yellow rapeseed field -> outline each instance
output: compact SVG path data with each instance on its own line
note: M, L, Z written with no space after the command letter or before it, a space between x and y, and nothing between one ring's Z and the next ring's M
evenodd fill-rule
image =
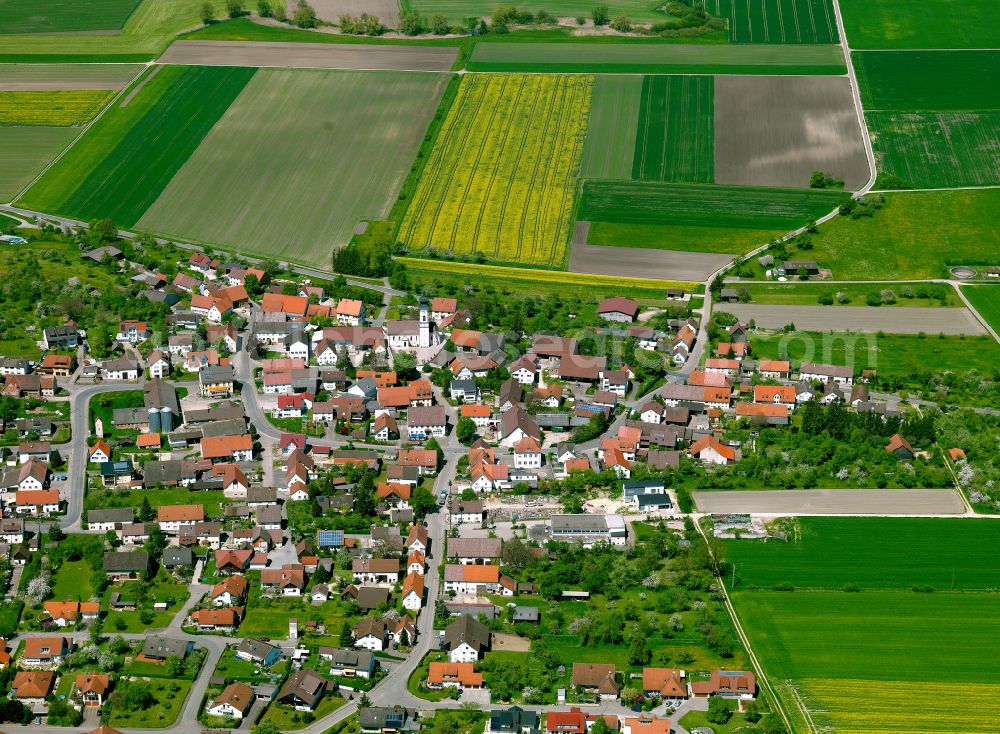
M1000 719L1000 702L995 684L884 681L840 679L807 679L799 682L798 688L815 727L836 734L967 734L997 732Z
M535 264L563 264L570 237L575 189L594 78L588 75L466 74L433 149L423 175L400 227L399 240L410 248L482 254L494 260Z
M117 93L112 90L61 90L59 91L8 91L0 92L0 125L29 125L66 127L83 124L93 118L109 101Z

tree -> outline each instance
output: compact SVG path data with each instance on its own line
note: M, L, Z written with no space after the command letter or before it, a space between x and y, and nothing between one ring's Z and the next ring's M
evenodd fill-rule
M456 426L456 436L461 443L465 445L471 444L476 435L477 429L473 420L467 416L463 416L459 420Z
M156 514L151 505L147 496L144 496L138 513L139 520L145 523L151 522L156 518Z
M371 701L367 694L363 692L361 698L359 699L358 706L359 709L363 708L367 708L371 706Z
M247 273L244 277L244 288L249 295L259 295L262 289L259 279L254 273ZM261 0L269 9L270 5L265 0ZM270 16L261 16L265 18Z
M301 28L312 28L316 27L316 15L314 9L310 6L306 0L300 0L293 15L293 21L295 25Z
M227 12L230 18L238 18L247 14L243 4L243 0L227 0L226 4L227 8Z
M96 247L116 242L119 240L117 226L109 217L92 221L88 228L87 239L92 246Z
M446 15L440 13L436 13L430 17L430 25L432 33L436 35L445 35L449 33L451 29Z
M353 492L354 500L354 513L364 517L374 516L376 511L375 492L376 489L374 479L370 470L366 466Z
M123 702L127 711L138 711L148 708L156 703L156 701L151 692L142 683L129 683L126 688Z
M503 564L511 569L515 573L519 572L532 562L533 556L530 548L523 543L519 538L514 537L504 543L501 552L501 560Z
M273 17L273 10L271 6L270 0L257 0L257 11L259 16L263 18L269 18ZM249 287L245 281L244 286L249 293L251 292ZM249 277L253 274L249 274L245 277ZM257 276L253 276L255 281Z
M423 24L419 13L411 10L401 13L399 31L406 35L415 36L423 32Z
M652 654L647 641L647 635L638 631L632 637L630 641L628 653L630 665L644 665L650 662Z
M51 524L47 532L48 539L53 542L57 543L65 538L65 535L58 524Z
M732 716L733 712L731 707L726 699L716 696L709 697L708 710L706 717L707 721L714 724L724 725L729 721Z
M353 644L353 633L350 624L345 620L341 628L339 636L339 642L340 646L350 648Z
M277 725L271 720L264 720L254 728L255 734L281 734L281 732Z
M408 633L405 628L401 630L399 638L399 645L402 647L408 647L410 642Z
M201 11L201 18L204 24L211 24L215 19L215 11L212 3L207 1L202 4Z
M592 18L595 26L602 26L608 24L610 19L608 7L602 5L594 8L592 12Z
M31 606L37 606L51 594L51 587L49 583L49 577L47 573L42 573L32 579L28 584L26 590L26 599Z
M421 519L437 507L437 502L431 491L425 487L417 487L411 491L410 505L416 518Z
M168 673L171 678L179 678L183 673L184 667L183 662L179 656L175 655L170 655L165 661L165 667Z

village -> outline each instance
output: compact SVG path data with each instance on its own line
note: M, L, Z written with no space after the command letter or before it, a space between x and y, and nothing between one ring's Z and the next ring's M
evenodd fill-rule
M707 560L692 560L718 537L762 537L765 521L748 515L696 513L690 489L739 468L762 430L850 416L870 427L888 465L920 465L931 487L945 467L935 466L924 437L907 439L900 401L874 396L852 368L753 358L753 331L741 322L700 324L683 292L664 293L664 304L683 304L684 318L645 319L637 302L616 296L597 303L593 323L574 335L477 330L459 298L418 295L351 282L352 297L331 297L322 284L194 252L170 280L107 245L82 257L129 275L147 301L164 305L166 332L146 320L121 318L102 359L94 356L86 325L70 321L41 330L38 360L3 358L3 515L0 526L8 599L1 662L10 680L11 722L102 726L102 731L148 727L160 719L186 730L275 726L277 730L324 731L357 710L362 733L409 731L438 709L476 711L507 702L482 721L490 734L608 730L639 734L685 732L679 719L693 714L723 724L735 713L752 722L771 715L730 627ZM600 639L602 623L618 630L613 653L553 651L544 638ZM646 620L620 617L613 600L625 596L648 610ZM688 645L678 655L667 643L687 627ZM572 575L591 563L601 565L593 583ZM690 578L686 593L667 592L668 582Z

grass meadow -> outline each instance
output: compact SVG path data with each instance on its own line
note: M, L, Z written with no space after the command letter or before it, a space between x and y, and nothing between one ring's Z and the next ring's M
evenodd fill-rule
M994 48L998 45L1000 22L1000 4L992 0L935 0L931 2L914 2L910 0L839 0L846 33L852 47L856 49L919 49Z
M480 255L496 261L561 266L567 259L576 183L587 123L593 78L586 75L506 75L467 75L463 79L398 231L398 241L411 248Z
M1000 110L1000 51L912 51L891 53L877 52L854 52L853 59L865 111L884 110L896 111L977 110Z
M1000 168L997 163L996 132L1000 125L1000 111L963 111L900 112L870 112L866 114L866 121L872 134L879 175L894 177L889 180L892 188L901 187L900 181L912 188L929 188L992 185L1000 183Z
M71 128L59 127L27 126L23 127L0 127L0 201L6 202L11 200L20 190L31 182L34 177L72 141L79 131Z
M622 296L663 301L665 288L678 287L692 292L697 284L692 282L644 279L508 267L416 258L401 257L396 260L405 266L412 281L419 284L450 284L464 285L470 282L488 283L498 290L506 289L515 293L531 293L540 295L559 294L599 300L604 297Z
M385 219L398 194L448 80L448 75L383 72L262 69L138 223L141 229L207 242L316 266L329 266L333 248L347 244L360 220Z
M505 42L501 43L479 43L475 47L466 67L474 71L507 71L678 74L784 74L825 75L846 73L841 47L828 45L736 45L621 43L535 43Z
M816 332L798 331L787 335L778 333L757 335L754 340L754 356L760 359L788 359L796 365L804 361L852 366L856 369L876 369L880 377L910 377L921 372L951 370L962 372L974 369L990 375L1000 359L1000 346L989 336L970 337L929 335L855 334L844 332Z
M962 292L986 322L996 331L1000 332L1000 288L988 285L981 286L962 286Z
M63 0L8 0L0 4L4 20L0 27L0 35L43 33L63 33L118 30L122 26L142 0L89 0L85 3L67 2Z
M673 76L651 75L643 79L639 117L637 127L631 178L652 181L711 183L714 179L714 79L710 76Z
M628 179L631 174L644 78L637 75L614 75L603 74L596 76L591 98L590 113L581 165L581 175L586 178Z
M56 91L0 91L0 125L22 126L27 125L58 126L64 127L79 126L93 118L109 102L116 92L111 90L60 90Z
M730 40L735 43L797 44L835 44L839 42L834 13L831 0L753 0L749 2L737 0L699 0L698 5L705 8L708 13L728 20Z
M423 15L429 16L439 12L445 14L451 22L463 24L471 17L489 16L497 6L492 0L410 0L405 4ZM664 4L653 0L612 0L607 4L610 18L623 13L633 20L653 23L666 20L669 16L657 8ZM593 5L585 0L554 0L543 5L545 10L557 17L590 17ZM535 10L535 6L525 6L531 10Z
M732 227L740 229L773 229L790 230L801 226L834 209L847 196L842 192L819 190L685 184L629 181L587 181L584 185L578 215L581 220L659 225L664 224L700 227Z
M614 246L700 252L741 254L772 240L786 231L781 229L758 229L729 227L641 224L598 221L592 222L588 235L588 244Z
M883 303L881 307L886 308L907 307L963 307L962 302L952 287L946 285L891 283L869 284L854 284L846 283L828 284L819 280L802 282L791 281L783 282L751 282L739 284L741 288L747 288L750 293L752 303L795 306L816 306L820 296L826 294L833 295L842 294L846 301L835 300L831 307L842 306L866 306L866 297L871 293L877 293L886 288L894 291L898 300L890 304ZM904 287L912 288L915 296L925 292L925 297L902 297L901 292Z
M1000 588L1000 558L992 551L1000 541L1000 524L959 519L913 518L868 518L813 517L798 519L794 541L786 543L776 539L765 543L745 540L727 541L730 559L736 566L736 591L752 586L767 588L787 583L798 589L818 589L839 590L846 584L854 584L863 589L909 589L914 585L928 585L940 590L983 590Z
M831 269L838 280L898 280L948 277L947 266L961 264L995 264L1000 258L1000 229L997 224L1000 213L1000 190L974 190L885 194L883 207L871 217L853 220L840 216L822 225L811 238L812 248L803 255Z
M134 226L254 74L256 69L228 67L165 67L123 108L124 101L108 111L46 175L26 194L21 203L36 210L65 214L87 220L108 216L123 226Z

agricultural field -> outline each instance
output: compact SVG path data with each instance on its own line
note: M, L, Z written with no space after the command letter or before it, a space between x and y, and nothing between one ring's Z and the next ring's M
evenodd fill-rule
M81 29L66 28L65 30L81 30L81 33L58 33L42 34L18 30L16 35L5 35L0 52L0 61L45 62L102 61L136 62L150 60L162 51L177 34L199 27L201 23L201 12L206 0L142 0L137 6L135 0L98 0L86 3L84 11L79 10L80 4L58 2L58 0L43 0L48 6L63 5L68 13L84 18L90 23L103 22L100 17L101 7L133 5L134 9L127 17L119 32L112 34L85 32ZM225 0L207 0L214 10L216 17L223 17L226 5ZM20 4L30 8L35 4L21 0ZM11 2L7 0L2 7L7 8Z
M797 730L855 734L863 732L959 734L993 731L1000 706L986 694L1000 683L1000 661L981 652L1000 631L1000 596L975 590L995 589L1000 567L990 551L1000 532L992 523L962 519L898 518L800 518L795 523L792 542L727 541L736 569L733 599L737 614L766 673ZM789 583L796 591L750 590L751 583L765 588Z
M962 286L962 292L980 315L994 330L1000 332L1000 289L986 285L984 286Z
M87 32L118 30L125 22L142 0L89 0L85 3L67 2L63 0L0 0L0 13L3 17L3 22L0 26L0 35L15 34Z
M760 229L728 227L640 224L597 221L592 223L588 233L587 243L593 245L674 250L694 252L742 254L768 242L788 230L778 229Z
M360 220L385 219L401 187L448 80L448 75L371 72L261 69L137 224L141 229L237 248L316 266L329 266L332 248L347 244Z
M1000 183L1000 156L997 152L996 132L1000 127L1000 110L980 112L964 111L920 111L868 112L865 117L872 135L880 179L888 182L887 188L924 188L993 185Z
M995 731L1000 704L990 693L1000 684L1000 664L995 657L982 654L1000 631L1000 598L995 594L962 594L885 591L874 593L745 591L733 594L734 605L753 646L796 730L856 734L861 732L959 734Z
M739 590L750 585L767 589L779 584L791 584L797 589L820 589L839 590L846 584L854 584L863 589L909 589L915 584L927 584L939 590L979 591L994 588L1000 575L1000 561L992 550L1000 540L1000 524L989 522L976 522L963 519L911 518L871 518L811 517L796 519L794 537L790 542L775 540L765 543L745 540L727 541L730 559L737 565L735 589Z
M711 15L727 19L730 40L735 43L798 44L835 44L839 42L834 11L831 0L752 0L748 2L737 0L698 0L698 4Z
M846 73L841 47L829 45L756 45L613 43L537 43L505 42L476 44L466 67L476 71L574 72L606 73L694 74L836 75Z
M439 133L419 184L399 228L398 241L411 248L481 255L498 261L563 266L569 245L576 176L580 162L593 80L589 75L506 75L468 75L463 78L453 105Z
M916 51L912 52L854 52L853 60L865 110L916 111L1000 110L1000 51Z
M755 357L761 359L789 359L795 366L805 361L854 366L855 370L876 369L880 378L909 378L924 372L950 370L963 373L969 370L977 370L984 374L991 374L1000 358L1000 346L989 336L963 336L868 334L829 331L819 332L797 331L789 334L758 334L753 341ZM789 318L794 322L794 314Z
M845 189L858 190L868 181L870 174L859 122L848 81L845 77L723 76L715 81L715 179L716 183L761 186L809 187L811 173L819 170L845 182Z
M743 304L728 304L724 307L744 322L752 321L761 329L782 329L792 322L798 330L810 332L831 331L918 335L923 334L958 336L982 336L988 332L967 308L947 309L908 308L906 303L896 308L883 308L877 300L875 305L844 305L836 307L815 304L807 305ZM880 296L881 290L873 288L874 293Z
M998 45L1000 22L1000 5L993 0L936 0L932 2L914 2L910 0L839 0L848 39L853 49L959 49L994 48Z
M117 90L128 84L142 69L142 65L123 64L0 64L0 91L104 90Z
M86 220L108 216L124 227L134 225L155 200L254 74L256 69L192 67L164 67L127 105L123 102L109 111L77 142L72 151L55 166L26 194L21 203L36 210L70 215Z
M641 94L641 103L637 127L631 178L640 180L703 183L712 183L714 175L714 79L710 76L657 76L644 77Z
M601 298L615 295L662 301L666 288L677 287L690 291L694 290L697 284L689 281L678 281L643 279L508 267L417 258L399 257L396 261L405 265L412 281L418 283L432 283L465 285L470 282L490 283L496 289L506 288L514 292L547 295L551 293L581 297Z
M840 216L820 226L819 232L811 237L812 247L805 256L830 269L837 280L898 280L948 277L948 266L962 264L993 264L1000 260L1000 228L997 223L1000 210L1000 189L885 194L883 207L871 216L854 220Z
M581 175L585 178L627 179L631 174L644 81L643 77L636 75L616 75L602 74L595 77L581 167Z
M45 166L63 150L79 132L71 128L57 127L24 126L26 127L0 127L0 201L8 202L41 172Z
M739 229L772 229L793 230L833 210L847 196L839 192L819 190L724 186L623 181L586 181L584 185L577 219L595 222L604 222L701 227L731 227Z
M65 127L79 126L93 118L115 95L115 91L99 90L70 90L68 91L0 91L0 124L9 126L34 125Z

